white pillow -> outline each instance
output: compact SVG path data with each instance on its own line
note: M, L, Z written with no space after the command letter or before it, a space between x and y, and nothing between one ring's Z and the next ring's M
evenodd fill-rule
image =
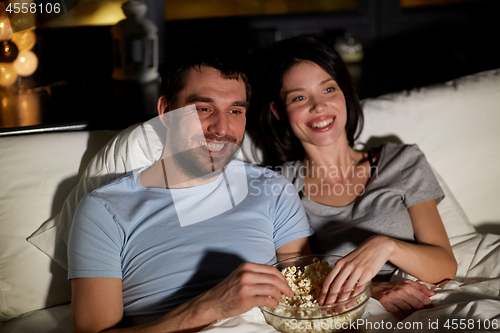
M8 320L29 311L70 302L70 285L67 279L67 272L49 258L26 241L27 237L40 225L40 221L48 219L60 210L62 202L77 182L80 166L85 165L89 160L114 134L107 131L53 133L30 135L19 135L0 138L0 292L0 321Z
M105 145L89 163L78 183L65 200L61 213L45 222L28 238L29 242L46 254L67 271L67 242L74 213L80 201L85 195L111 181L137 168L150 165L160 158L164 146L158 134L165 129L157 117L143 124L136 124L124 130L118 134Z
M16 318L9 321L2 328L0 325L0 332L5 333L30 333L34 332L39 333L72 333L73 331L71 312L71 304L67 304L58 306L26 313Z
M500 200L498 163L500 162L500 150L497 146L500 142L500 69L496 69L461 78L442 84L387 95L362 101L365 118L365 126L359 141L366 142L372 137L396 137L406 143L416 143L425 154L429 162L442 176L467 215L472 225L477 226L486 223L498 223L500 219Z
M448 238L452 239L466 235L475 234L476 232L475 228L470 223L466 215L460 205L457 201L440 175L433 168L433 171L445 195L444 199L437 206L441 219L447 232Z

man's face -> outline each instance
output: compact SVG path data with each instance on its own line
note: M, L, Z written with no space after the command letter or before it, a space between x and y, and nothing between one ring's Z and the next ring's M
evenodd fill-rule
M200 178L220 169L233 159L244 137L248 104L246 100L246 89L243 80L227 79L222 77L219 71L211 67L202 66L201 68L192 68L185 77L185 87L179 92L173 109L195 104L199 121L192 116L181 117L173 127L169 136L169 140L175 151L183 151L172 156L180 169L192 176Z

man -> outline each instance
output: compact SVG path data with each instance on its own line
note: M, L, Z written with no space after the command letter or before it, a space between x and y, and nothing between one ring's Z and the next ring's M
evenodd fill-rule
M117 332L185 332L196 331L218 320L241 314L256 306L275 306L283 293L288 296L294 295L280 272L270 265L274 260L310 252L307 238L312 233L296 193L288 182L266 169L230 162L243 139L250 92L248 80L236 61L231 57L232 51L222 45L201 43L189 48L181 58L182 62L166 78L164 93L157 103L159 118L166 127L165 150L161 160L150 167L127 175L91 193L81 202L75 215L69 241L69 276L72 286L72 309L75 332L98 332L111 329Z

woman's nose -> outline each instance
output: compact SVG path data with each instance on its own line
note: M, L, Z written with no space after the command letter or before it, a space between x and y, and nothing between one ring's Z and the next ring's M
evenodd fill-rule
M311 101L310 112L312 113L316 112L317 113L321 113L325 111L326 105L322 99L317 97L314 97L309 100Z

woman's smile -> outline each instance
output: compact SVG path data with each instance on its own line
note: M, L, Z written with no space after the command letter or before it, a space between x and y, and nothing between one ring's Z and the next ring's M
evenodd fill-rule
M345 137L345 127L347 119L347 113L345 99L344 95L337 83L326 71L315 63L308 61L302 61L289 69L283 77L283 84L280 94L285 105L288 118L291 127L294 133L301 142L311 144L315 146L324 146L333 144L341 137Z
M333 128L334 122L337 116L333 116L329 115L327 116L323 116L317 117L306 123L307 126L312 130L316 132L325 132Z

